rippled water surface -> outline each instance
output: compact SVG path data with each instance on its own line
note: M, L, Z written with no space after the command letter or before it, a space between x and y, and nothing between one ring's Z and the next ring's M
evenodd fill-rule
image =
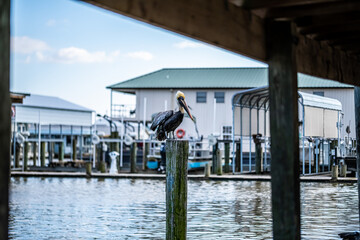
M10 234L12 239L165 239L165 182L160 180L100 179L36 178L11 178L10 212ZM226 181L222 182L214 181L190 181L188 183L188 239L271 239L272 235L270 186L269 182ZM355 184L302 183L301 187L302 219L302 239L338 239L338 232L358 230L357 200L357 189Z

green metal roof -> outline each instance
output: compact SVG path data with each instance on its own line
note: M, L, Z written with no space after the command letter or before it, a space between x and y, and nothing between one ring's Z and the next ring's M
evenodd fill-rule
M173 88L177 89L202 88L206 88L210 89L217 88L253 88L267 85L268 73L268 68L166 68L143 75L132 79L108 86L107 88L114 89L164 89ZM299 81L298 82L299 88L351 88L354 86L340 83L335 81L318 78L299 73L298 76Z

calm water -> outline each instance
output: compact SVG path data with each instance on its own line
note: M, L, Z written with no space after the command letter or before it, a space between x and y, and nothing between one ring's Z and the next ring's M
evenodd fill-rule
M10 215L10 233L12 239L165 239L165 182L160 180L99 179L23 178L11 178ZM271 215L270 182L266 182L204 181L188 181L188 239L271 239L272 234ZM358 230L357 197L356 184L301 183L302 201L302 239L338 239L337 232Z

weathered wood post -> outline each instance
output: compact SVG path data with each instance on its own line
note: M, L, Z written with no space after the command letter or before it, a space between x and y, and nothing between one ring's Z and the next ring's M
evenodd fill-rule
M29 143L27 142L22 143L24 144L24 150L23 163L23 167L24 171L27 171L28 163L29 147Z
M271 168L272 202L273 234L273 239L287 239L296 240L300 239L300 192L299 169L299 140L298 117L298 103L297 76L294 40L291 23L289 22L274 21L268 20L266 23L266 46L269 68L269 92L270 114L271 154Z
M19 168L20 166L20 157L21 149L21 145L15 141L16 148L15 159L15 168Z
M46 142L42 141L41 144L41 156L40 154L41 162L41 167L45 167L45 161L46 155L45 157L46 153Z
M77 143L77 137L75 136L73 140L72 149L72 159L74 162L77 158L77 147L76 149Z
M178 239L182 240L186 239L187 225L187 174L188 156L189 146L188 141L182 140L166 140L166 155L167 159L166 168L166 239L169 240Z
M9 192L10 170L10 147L11 127L10 108L11 104L10 100L9 87L10 80L9 76L10 66L10 0L4 0L0 2L0 69L0 147L0 196L0 239L8 239L8 234Z
M240 143L236 143L236 151L235 155L236 153L235 162L235 170L236 172L240 172L241 170L241 163L240 159L241 161L240 157L241 159L240 154Z
M217 163L216 171L217 175L222 175L222 161L221 150L218 148L216 151L216 165Z
M135 173L137 172L136 168L137 156L137 144L138 143L134 142L131 144L130 153L130 171L131 173Z
M255 170L256 174L260 174L263 170L263 164L262 166L263 160L263 154L261 144L261 134L255 134L252 136L255 144Z
M92 171L92 166L91 162L86 162L85 165L86 173L86 177L91 177Z
M33 153L33 166L36 166L37 156L37 144L35 141L33 144L33 151L32 149Z
M216 174L217 162L217 157L216 155L218 147L218 142L215 142L217 143L213 145L212 158L212 171L210 171L214 174Z
M59 160L61 163L64 159L64 142L62 141L59 145Z
M225 173L229 173L230 171L229 161L230 157L230 144L229 142L225 142L224 145L225 164L224 171Z
M338 180L339 170L338 165L332 165L332 180L336 180L334 181Z
M210 177L211 172L211 168L210 163L206 163L205 166L204 171L204 175L206 178Z
M356 142L357 162L357 177L358 193L358 197L359 201L358 204L359 218L360 220L360 153L359 155L360 151L360 87L356 86L354 88L354 92L355 112L355 118L356 138Z

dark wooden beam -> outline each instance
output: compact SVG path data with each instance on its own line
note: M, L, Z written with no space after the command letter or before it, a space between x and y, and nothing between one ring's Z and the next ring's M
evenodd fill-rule
M356 149L357 153L360 153L360 87L355 87L354 90L355 113L355 122L356 140ZM359 220L360 218L360 173L360 154L357 154L357 173L358 197L358 202Z
M293 6L287 7L271 8L266 11L264 17L272 19L293 19L306 16L314 16L323 15L336 14L356 11L360 11L360 1L337 1L337 2L312 4L300 6Z
M234 4L234 5L248 9L270 8L272 7L291 6L297 6L301 5L310 4L329 2L342 1L340 0L230 0L228 1Z
M351 32L360 31L360 19L357 21L355 21L351 23L339 23L331 25L312 26L300 28L299 33L305 35L322 35L326 34L339 33L341 34L347 32Z
M265 60L263 24L263 20L247 11L237 7L225 1L211 0L207 1L201 0L165 0L123 0L119 1L115 0L84 0L84 1L144 22L209 43L216 46L233 51L260 61Z
M297 76L295 52L291 23L287 22L277 22L269 21L267 25L266 37L267 41L269 72L269 92L270 114L271 152L272 213L273 219L273 239L287 239L295 240L300 239L300 191L299 168L299 144L298 121L298 105Z
M9 196L10 162L10 130L11 132L10 111L9 75L10 67L10 0L4 0L0 2L0 74L0 194L0 239L8 239L8 230Z
M360 82L358 80L358 76L360 76L360 61L356 56L347 53L329 45L327 42L318 42L300 35L299 34L297 41L298 43L296 48L297 68L299 72L323 78L360 86Z
M318 34L312 37L314 40L319 41L334 41L351 38L355 36L359 36L360 33L357 31L353 31L349 32L339 33L335 32L337 33Z
M322 26L341 24L352 23L355 21L359 21L360 19L360 12L358 11L352 11L354 12L349 12L337 14L322 15L314 16L309 16L297 18L294 20L297 26L300 27Z
M211 0L168 0L166 1L158 0L83 0L106 9L149 23L208 43L254 59L266 62L264 24L263 20L246 10L235 6L227 1ZM307 74L353 84L360 84L357 79L360 74L360 65L358 60L352 56L347 57L347 53L331 46L325 42L319 42L300 36L297 47L297 57L298 71Z

